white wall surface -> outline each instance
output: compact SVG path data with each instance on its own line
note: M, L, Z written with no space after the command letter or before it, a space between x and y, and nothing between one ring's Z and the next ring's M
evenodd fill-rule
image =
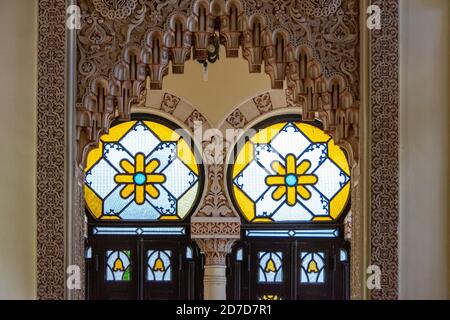
M448 236L449 226L449 209L448 205L449 191L449 102L449 62L450 58L449 45L450 36L449 29L449 0L401 0L401 30L400 34L401 56L401 80L401 125L400 234L400 299L445 299L449 297L449 240Z
M36 264L36 215L35 211L36 151L36 82L37 0L0 0L0 166L0 299L31 299L35 298L36 284L35 276Z

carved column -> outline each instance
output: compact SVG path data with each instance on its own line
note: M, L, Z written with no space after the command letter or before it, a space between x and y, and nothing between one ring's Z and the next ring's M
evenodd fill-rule
M204 300L226 300L226 255L231 252L232 245L235 241L240 238L240 219L235 217L226 218L222 217L193 217L191 225L191 237L196 241L200 248L201 252L205 255L204 278Z

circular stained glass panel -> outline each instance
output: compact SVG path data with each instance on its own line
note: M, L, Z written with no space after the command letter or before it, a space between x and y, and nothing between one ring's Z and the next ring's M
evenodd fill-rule
M285 121L266 126L260 129L244 143L238 145L242 147L237 151L234 163L229 168L228 176L231 195L242 216L249 222L317 222L336 221L344 210L349 199L350 191L350 168L345 154L329 135L317 127L306 123Z
M195 204L201 189L201 168L198 164L190 141L185 140L185 135L166 125L155 121L142 121L125 122L111 128L108 134L102 136L98 147L89 153L85 173L84 194L87 207L94 218L98 220L142 220L146 221L169 220L182 220L189 214Z

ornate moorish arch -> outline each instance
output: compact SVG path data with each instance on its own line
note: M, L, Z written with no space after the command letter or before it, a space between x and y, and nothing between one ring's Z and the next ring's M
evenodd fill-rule
M267 1L215 0L184 1L134 0L112 4L102 0L80 0L82 27L77 34L78 61L74 66L78 72L77 82L69 88L72 93L77 86L76 94L67 104L76 105L74 139L69 141L76 148L74 179L55 165L67 158L59 148L49 150L46 146L65 122L58 121L52 126L44 128L55 112L61 111L61 97L45 79L61 80L60 68L65 52L61 30L54 26L63 23L63 15L47 13L49 7L64 10L64 2L60 0L40 0L39 5L40 32L39 37L40 66L38 103L39 107L38 182L38 296L42 298L83 298L83 290L65 291L64 266L74 264L81 266L83 257L82 170L85 155L97 142L100 135L107 132L113 119L129 119L133 105L142 102L146 89L145 82L149 77L151 91L160 89L171 62L173 73L183 73L183 63L192 55L193 59L204 59L207 55L208 39L217 30L229 57L234 57L240 48L249 63L249 72L260 72L262 64L274 89L280 88L286 79L292 107L301 108L304 118L321 118L326 130L349 154L357 178L360 174L360 101L365 89L360 92L359 52L360 38L367 42L367 37L360 36L359 24L365 20L357 0L298 1ZM208 166L210 180L204 203L193 219L192 232L205 253L210 252L210 265L220 265L229 248L228 236L238 233L239 226L236 215L226 209L219 186L223 173L218 165ZM372 260L386 267L387 277L383 288L371 294L377 298L395 298L397 294L397 274L396 235L384 244L395 259L385 258L377 242L372 242ZM373 34L371 47L379 62L387 58L379 55L383 50L383 38L397 36L398 4L396 0L374 2L386 10L384 25L389 28ZM64 190L74 188L73 194L66 191L62 209L51 187L40 184L49 170L55 170L54 182ZM375 200L371 210L378 214L372 218L372 237L379 239L385 231L379 229L386 203ZM363 297L362 256L352 279L359 279L353 293L353 297ZM373 94L383 92L382 74L373 69L370 78ZM353 189L352 202L357 203L356 212L361 212L363 205L359 200L362 191L357 183ZM376 171L371 172L373 188L391 177L377 175ZM59 55L52 58L45 56L46 48L50 43L57 47ZM382 109L372 109L372 120L382 119L387 114ZM386 166L395 176L398 170L390 164L377 164L381 167ZM382 137L373 136L372 145L384 144ZM60 159L52 164L45 163L45 159L53 155ZM361 229L354 227L357 216L352 214L354 234L360 233ZM68 208L65 204L73 198L74 208ZM397 230L397 220L390 220L393 230ZM45 109L45 104L54 102L52 109ZM393 127L398 128L395 121L397 114L393 114ZM45 269L45 265L52 265L52 273ZM370 128L375 131L384 129L379 126ZM399 63L395 58L386 63ZM395 161L396 154L388 154ZM378 100L373 100L372 105L378 105ZM66 127L72 130L70 120Z
M286 115L297 114L301 116L303 121L320 120L325 128L327 128L326 117L321 118L318 114L307 115L308 110L306 105L292 103L292 92L289 88L286 90L273 90L261 93L243 102L231 109L230 113L226 116L219 127L219 129L224 138L225 149L228 150L226 157L228 160L239 137L242 134L249 128L267 119ZM363 246L365 236L360 218L363 213L360 205L361 201L360 186L360 164L349 141L342 139L340 145L346 152L349 157L352 183L351 188L351 208L345 220L345 239L351 243L351 272L350 285L352 296L357 297L361 284L361 264L358 258L365 254ZM353 127L347 127L343 130L350 130L359 131L358 122L356 122ZM231 208L235 210L230 199L229 190L225 190ZM236 134L231 136L225 132L229 129L233 129ZM334 137L337 137L337 133L334 133Z

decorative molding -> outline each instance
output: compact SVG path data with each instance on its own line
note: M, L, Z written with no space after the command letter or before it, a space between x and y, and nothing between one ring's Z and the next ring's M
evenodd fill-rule
M350 294L352 299L362 299L364 295L363 290L365 286L365 274L363 260L365 251L367 250L364 245L364 238L368 236L362 227L363 225L361 220L364 213L362 210L361 184L352 182L351 197L351 209L345 222L346 236L351 237L350 241L351 245L350 250L350 286L351 290ZM359 167L352 170L352 178L356 175L355 171L359 170Z
M235 109L229 116L226 120L232 127L238 129L242 129L247 125L247 121L245 117L239 109Z
M84 184L84 171L78 167L75 170L75 194L73 208L74 215L72 218L72 239L71 244L72 248L71 252L72 258L72 263L80 268L80 276L85 274L85 240L87 235L87 231L84 198L83 188ZM81 300L85 299L86 290L85 283L85 277L81 276L80 283L81 287L80 289L72 290L70 299L75 300Z
M217 265L226 266L226 258L227 254L231 253L232 246L236 240L236 239L207 238L206 238L204 239L195 239L195 240L199 247L201 251L205 256L205 265Z
M137 5L138 0L92 0L96 10L105 18L112 19L123 19L131 15Z
M233 218L211 217L192 217L191 224L191 238L198 244L201 251L205 256L205 266L216 265L226 266L226 258L227 254L231 253L232 246L234 242L240 239L240 218L238 217Z
M302 1L299 3L300 7L304 13L309 16L320 17L326 17L331 15L335 13L342 4L342 0L326 0L322 1Z
M186 125L191 131L192 132L194 132L196 124L197 123L202 124L207 123L207 121L205 117L201 114L201 112L196 109L190 114L190 115L184 122Z
M233 219L232 221L227 221L225 217L225 219L219 218L215 220L212 218L201 221L193 220L191 224L191 239L206 238L231 238L240 239L240 218Z
M37 99L37 241L37 298L42 299L64 299L65 292L65 154L65 56L66 40L65 36L66 8L64 0L39 0L38 5L39 24L38 29L38 76Z
M169 93L165 93L163 99L161 103L160 108L163 112L170 114L173 114L181 99Z
M382 26L380 30L372 30L371 35L371 71L370 75L371 95L371 201L370 233L371 263L380 267L382 272L381 289L372 291L370 296L374 299L398 299L398 235L399 213L399 62L399 7L398 0L372 0L372 4L380 6L382 13Z
M254 98L253 99L254 102L260 114L264 114L273 110L273 107L270 94L269 92L265 93L264 93Z

